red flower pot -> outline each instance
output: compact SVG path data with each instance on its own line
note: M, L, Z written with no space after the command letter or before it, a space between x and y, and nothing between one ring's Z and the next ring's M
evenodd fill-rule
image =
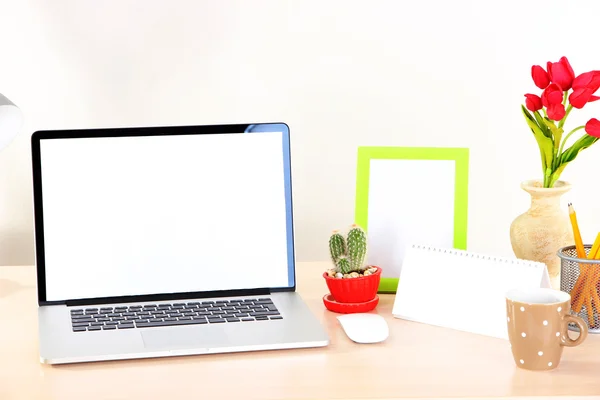
M371 301L376 297L381 275L381 268L374 266L371 268L377 268L376 272L370 275L353 278L344 279L331 277L325 272L323 275L331 295L336 302L343 303L362 303Z

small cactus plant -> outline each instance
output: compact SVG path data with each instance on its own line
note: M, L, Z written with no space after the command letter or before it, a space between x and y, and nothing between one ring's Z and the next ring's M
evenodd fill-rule
M367 236L364 230L359 226L353 223L345 238L338 230L334 230L329 240L329 247L331 259L335 267L327 272L333 277L346 277L350 275L354 277L362 274L369 275L372 271L366 267L364 263L367 251Z
M361 271L364 266L364 260L366 255L367 241L365 232L358 225L353 225L350 231L349 229L347 242L348 246L348 254L350 261L352 271Z

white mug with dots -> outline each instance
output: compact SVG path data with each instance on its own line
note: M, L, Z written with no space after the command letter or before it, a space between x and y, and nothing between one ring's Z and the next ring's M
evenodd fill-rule
M588 329L584 320L577 316L570 314L571 297L567 292L545 288L535 288L531 289L512 289L506 295L506 303L508 334L515 363L520 368L531 370L549 370L557 367L562 356L563 348L576 346L584 342L588 333ZM576 324L579 330L579 336L575 339L570 338L568 327L570 323Z

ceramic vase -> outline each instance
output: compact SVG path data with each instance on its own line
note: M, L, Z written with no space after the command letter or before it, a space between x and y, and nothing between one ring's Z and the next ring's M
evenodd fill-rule
M571 185L563 181L557 181L553 188L544 188L542 183L539 179L521 182L521 188L531 196L531 204L529 209L514 220L510 227L510 238L513 251L517 258L541 262L546 264L553 289L560 290L560 260L557 253L560 248L574 243L572 228L567 210L561 207L561 197L571 189Z

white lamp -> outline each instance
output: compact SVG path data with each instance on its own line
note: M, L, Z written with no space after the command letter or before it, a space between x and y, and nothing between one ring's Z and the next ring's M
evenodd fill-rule
M22 123L23 117L20 109L7 98L0 93L0 150L5 149L18 133Z

